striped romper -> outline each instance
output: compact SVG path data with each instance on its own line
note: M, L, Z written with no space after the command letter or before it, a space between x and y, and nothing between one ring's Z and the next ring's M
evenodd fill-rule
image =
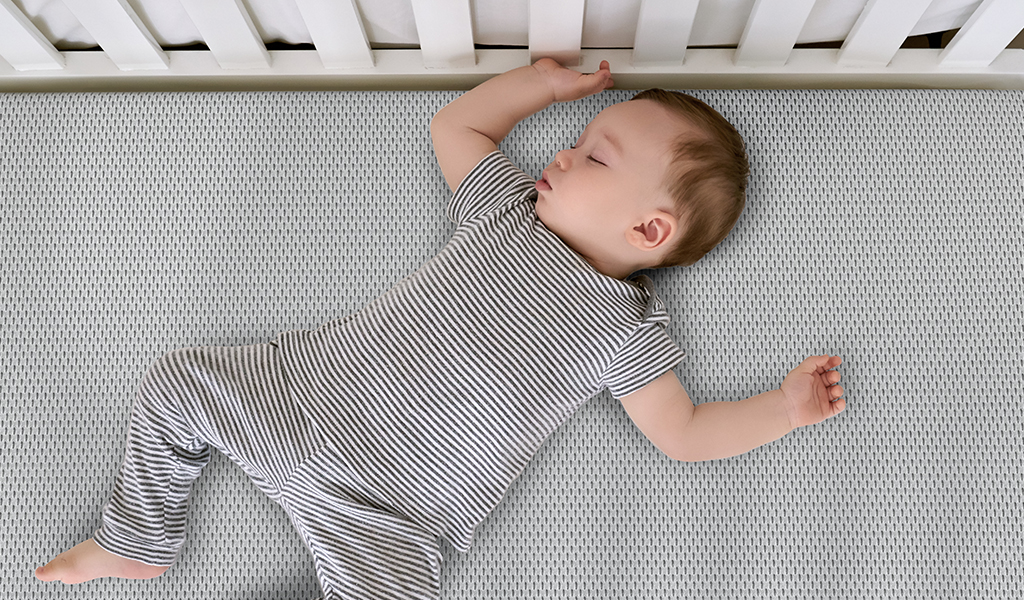
M459 226L439 255L361 311L311 331L286 332L271 344L232 348L196 348L171 352L155 363L144 378L132 412L126 456L94 540L114 554L156 565L171 565L182 544L188 492L214 447L240 465L260 489L283 507L311 551L325 599L439 598L440 536L465 553L477 527L494 508L540 446L582 403L607 388L616 399L637 390L679 363L685 355L665 332L669 317L646 276L623 282L600 274L540 222L534 209L534 182L497 150L483 159L465 178L451 200L447 215Z

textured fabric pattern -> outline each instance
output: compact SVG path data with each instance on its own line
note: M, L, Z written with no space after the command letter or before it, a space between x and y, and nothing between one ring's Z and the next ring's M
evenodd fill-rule
M843 415L737 458L706 463L674 463L657 453L607 394L590 401L550 438L478 533L467 555L442 546L442 598L1012 598L1024 595L1021 458L1024 374L1022 366L1024 93L1016 91L698 91L744 134L753 165L748 207L728 239L694 267L649 273L673 320L667 330L689 356L676 370L695 402L740 399L772 388L808 354L840 353L849 409ZM194 486L180 561L163 576L147 582L97 581L72 588L34 581L32 569L95 532L121 460L134 390L149 364L172 348L260 343L290 329L310 328L363 307L435 254L455 230L443 210L449 194L429 147L428 120L456 92L0 95L0 279L2 283L0 401L2 596L31 598L314 598L319 594L313 562L285 514L216 452ZM632 95L612 91L582 102L553 107L524 122L502 146L511 159L535 177L601 107Z
M461 551L469 550L474 532L550 434L586 402L606 387L617 397L638 389L677 365L685 356L665 331L667 314L649 282L620 281L599 273L541 223L534 208L534 182L498 151L483 158L464 178L447 212L460 220L452 238L436 256L364 309L311 330L286 332L277 339L296 400L353 468L391 507Z

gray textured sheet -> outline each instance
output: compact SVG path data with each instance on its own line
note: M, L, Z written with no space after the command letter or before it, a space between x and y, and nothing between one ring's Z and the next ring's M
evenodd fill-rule
M808 598L1016 598L1024 595L1021 452L1024 429L1022 349L1024 148L1024 91L701 91L746 137L753 166L748 207L731 237L696 266L651 274L674 319L669 329L689 356L677 372L695 401L738 400L776 386L807 354L840 353L849 408L843 415L740 457L700 464L672 463L647 442L612 398L599 395L551 437L463 556L444 545L444 598ZM252 598L309 600L319 594L311 561L283 513L222 456L216 456L196 485L186 546L176 567L148 582L96 581L74 587L36 582L31 570L93 533L121 457L134 388L151 361L174 347L255 343L292 328L308 328L358 309L427 260L453 232L443 213L448 194L429 143L428 120L455 92L0 95L0 325L1 462L0 598ZM522 123L502 147L534 177L601 107L632 95L618 91L548 110Z

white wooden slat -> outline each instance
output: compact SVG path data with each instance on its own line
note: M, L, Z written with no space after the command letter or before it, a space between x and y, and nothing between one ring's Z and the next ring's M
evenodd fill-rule
M778 66L786 63L816 0L756 0L735 53L735 64L742 66Z
M471 67L476 64L476 58L469 0L411 0L424 66L431 68L458 68Z
M62 0L67 7L96 41L110 60L121 70L164 70L168 68L168 58L157 43L152 35L126 0Z
M0 92L123 91L314 89L330 90L429 89L469 89L498 74L529 63L528 49L479 49L477 66L457 69L425 69L419 49L374 49L375 66L345 70L325 69L316 50L271 50L272 67L264 70L223 70L209 51L169 50L170 69L122 72L101 52L65 52L65 70L18 71L0 60ZM1024 49L1007 49L990 65L983 68L938 65L939 49L900 49L888 65L857 68L844 67L836 63L837 49L795 49L786 65L753 69L734 64L734 49L698 48L688 48L685 64L655 67L631 64L632 49L583 49L579 71L594 72L602 60L610 61L617 86L621 89L781 88L918 87L976 89L983 88L1024 90Z
M0 55L17 70L22 71L52 69L63 69L65 62L62 56L12 0L0 0L0 33Z
M530 0L529 11L529 26L528 39L531 62L547 57L555 59L564 66L578 66L580 62L585 0Z
M329 69L340 68L370 67L374 66L374 58L365 31L361 15L354 0L296 0L297 6L310 34L324 67Z
M271 63L270 56L247 11L240 0L179 0L183 6L221 67L225 69L248 69L269 67Z
M640 65L668 65L679 64L683 62L694 19L700 0L642 0L634 43L633 64Z
M940 56L940 62L944 67L949 65L984 67L989 65L1005 50L1007 45L1024 29L1024 0L985 0L975 11L965 24L948 44Z
M902 45L933 0L870 0L847 37L838 55L839 64L847 66L867 66L874 65L883 66L889 63Z

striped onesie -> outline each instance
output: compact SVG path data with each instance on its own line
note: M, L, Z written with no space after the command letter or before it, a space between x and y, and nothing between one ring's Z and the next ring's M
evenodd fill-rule
M646 276L623 282L599 273L540 223L534 208L534 182L497 150L483 159L464 179L449 204L448 215L458 226L452 238L437 256L361 311L311 331L284 332L271 344L234 348L200 348L174 351L155 363L145 377L133 409L126 456L95 542L115 554L157 565L171 565L182 543L188 491L214 447L238 463L260 488L283 507L311 551L325 599L439 598L440 555L437 538L444 537L459 551L468 551L475 529L495 507L545 439L584 402L606 388L616 399L637 390L679 363L685 355L665 332L669 317Z

